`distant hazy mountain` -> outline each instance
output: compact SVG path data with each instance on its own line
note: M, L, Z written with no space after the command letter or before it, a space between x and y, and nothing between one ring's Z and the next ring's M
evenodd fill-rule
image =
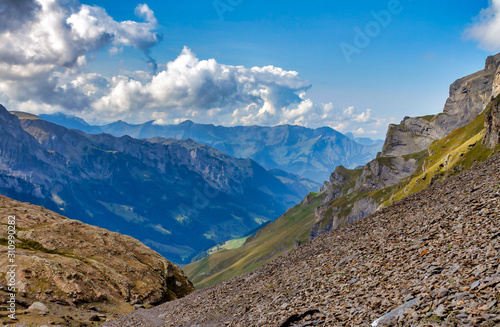
M35 116L17 113L23 119L19 119L0 105L0 193L15 199L41 205L75 219L135 237L177 263L189 262L192 256L209 247L235 237L241 237L265 222L276 218L294 204L300 202L304 191L294 191L293 179L300 183L299 177L293 177L283 182L251 159L236 159L211 147L188 140L181 141L161 138L138 140L127 136L118 138L107 134L90 135L78 130L70 129L39 119Z
M283 183L288 186L297 193L306 195L312 192L317 192L322 186L318 183L309 179L298 176L299 175L289 173L279 169L269 169L268 171L277 178Z
M99 134L103 132L99 126L92 126L82 119L78 117L66 115L62 113L54 113L56 114L44 115L40 115L39 118L70 129L77 129L83 131L88 134ZM12 113L19 114L18 112L14 112Z
M192 139L197 142L203 143L237 158L251 158L267 169L278 169L305 177L321 183L328 179L331 172L339 165L353 168L372 160L382 148L382 143L368 139L358 139L361 144L328 127L313 129L298 126L284 125L273 127L251 126L227 127L193 123L192 121L186 121L178 125L157 125L152 121L143 124L133 125L120 121L103 126L91 126L75 117L70 117L59 114L54 115L41 115L40 118L71 128L79 129L88 133L94 133L103 132L118 136L128 135L135 138L145 138L160 137L182 139Z
M365 145L372 145L379 144L379 145L384 143L384 140L382 139L378 139L374 140L370 138L356 138L353 133L349 132L350 133L346 133L345 136L354 141L360 144Z

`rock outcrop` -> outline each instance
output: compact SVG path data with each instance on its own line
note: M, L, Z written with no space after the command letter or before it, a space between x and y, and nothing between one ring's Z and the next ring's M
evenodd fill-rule
M450 95L445 104L443 113L433 116L411 118L407 117L398 125L390 125L382 152L382 157L389 157L400 156L417 152L427 149L433 141L443 138L455 129L468 124L474 119L486 108L492 97L495 97L500 91L500 54L487 58L484 70L460 79L454 82L450 87Z
M491 107L485 114L485 131L484 144L490 148L494 148L500 144L500 95L496 100L492 102Z
M313 241L287 253L254 271L224 282L212 288L196 291L183 299L129 315L107 324L107 327L150 326L352 326L497 326L500 322L498 295L500 291L500 268L498 258L500 247L500 156L497 155L486 162L421 192L412 195L356 223L322 235Z
M140 303L146 305L156 305L183 297L194 290L191 283L179 268L135 239L63 217L46 209L0 196L0 274L2 285L8 283L9 258L7 254L9 216L15 216L15 245L16 285L19 305L28 306L37 301L48 306L51 312L61 311L61 307L75 309L93 306L105 308L110 315L123 312L129 302L129 310L133 309L131 303ZM7 300L7 287L0 287L0 298ZM29 316L22 316L22 321L32 321ZM62 317L52 317L48 320L57 320ZM31 311L41 311L32 307Z
M414 158L404 157L400 157L382 158L376 159L370 162L365 166L361 175L356 181L353 191L359 191L361 192L377 190L381 188L388 187L396 184L403 179L411 175L418 167L418 161Z
M499 67L496 72L493 84L493 96L495 97L499 95L500 95L500 67Z
M357 194L367 193L396 185L403 179L412 175L419 166L421 162L417 156L403 156L399 157L380 157L370 162L364 168L350 171L342 167L338 167L331 176L330 180L324 184L321 190L326 195L323 204L315 210L315 222L311 229L310 240L323 233L339 227L344 224L349 224L355 221L363 218L373 213L378 209L380 204L371 197L357 197ZM333 201L342 197L348 197L350 194L355 200L352 204L350 200L345 201L340 205L333 204Z

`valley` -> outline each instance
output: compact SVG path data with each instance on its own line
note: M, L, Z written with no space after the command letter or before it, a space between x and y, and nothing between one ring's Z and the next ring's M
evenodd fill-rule
M188 263L197 253L236 237L243 237L262 224L278 217L290 206L300 201L310 185L308 181L289 174L278 173L284 182L250 159L236 159L212 148L192 141L157 138L139 140L126 136L118 138L105 134L93 135L70 129L33 117L20 115L21 119L9 113L2 107L0 111L0 124L3 136L0 141L0 193L15 199L41 205L75 219L135 237L176 263Z

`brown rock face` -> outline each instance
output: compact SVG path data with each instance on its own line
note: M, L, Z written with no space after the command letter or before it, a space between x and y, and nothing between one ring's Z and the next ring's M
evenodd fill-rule
M493 148L500 144L500 96L492 103L491 110L488 110L485 114L485 126L486 132L484 140L484 144L490 148Z
M497 96L500 95L500 66L499 66L495 74L495 78L493 84L493 96Z
M158 304L183 297L194 290L191 283L180 269L160 255L133 238L68 219L41 207L19 202L0 196L0 277L5 284L8 266L7 245L8 239L7 229L8 217L14 215L16 223L16 285L19 293L26 295L27 302L39 301L45 303L65 303L73 306L85 303L123 303L133 301L144 304Z

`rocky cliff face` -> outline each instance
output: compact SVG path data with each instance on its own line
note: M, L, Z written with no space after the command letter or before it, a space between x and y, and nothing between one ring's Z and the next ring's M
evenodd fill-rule
M490 148L494 148L500 144L500 96L491 104L491 108L485 113L485 131L484 144Z
M338 167L331 176L330 180L324 183L322 190L326 196L323 204L315 210L315 222L312 228L310 238L313 239L322 233L335 229L344 224L349 224L355 221L363 218L375 212L380 204L371 197L363 197L362 195L398 184L401 180L412 175L421 163L421 155L407 155L398 157L380 157L370 162L364 167L350 172L343 167ZM346 201L340 201L338 204L333 201L344 197Z
M493 96L497 96L500 95L500 66L496 71L493 84Z
M376 159L370 162L365 166L361 175L356 181L353 191L363 192L376 190L384 187L388 187L396 184L401 180L411 175L418 168L418 161L414 158L406 156L400 156L402 157L380 158Z
M50 320L68 326L77 324L81 314L84 323L90 323L87 319L96 313L84 309L92 306L106 310L109 316L133 309L132 304L155 305L183 297L195 289L179 268L135 239L69 219L46 209L0 196L0 273L1 285L7 284L9 264L7 253L7 226L10 216L15 216L16 236L16 285L18 292L19 313L34 302L43 302L49 309L49 316L39 316L37 312L32 315L20 315L20 321L42 323ZM62 316L62 312L71 311L75 321L68 323ZM7 287L0 287L0 296L3 301L7 299Z
M382 156L386 157L406 155L427 149L433 141L440 139L447 135L452 131L459 127L467 125L483 111L492 98L496 96L500 91L500 54L487 58L484 70L460 79L454 82L450 87L450 95L446 102L443 113L435 116L411 118L407 117L398 125L390 125L382 152Z

